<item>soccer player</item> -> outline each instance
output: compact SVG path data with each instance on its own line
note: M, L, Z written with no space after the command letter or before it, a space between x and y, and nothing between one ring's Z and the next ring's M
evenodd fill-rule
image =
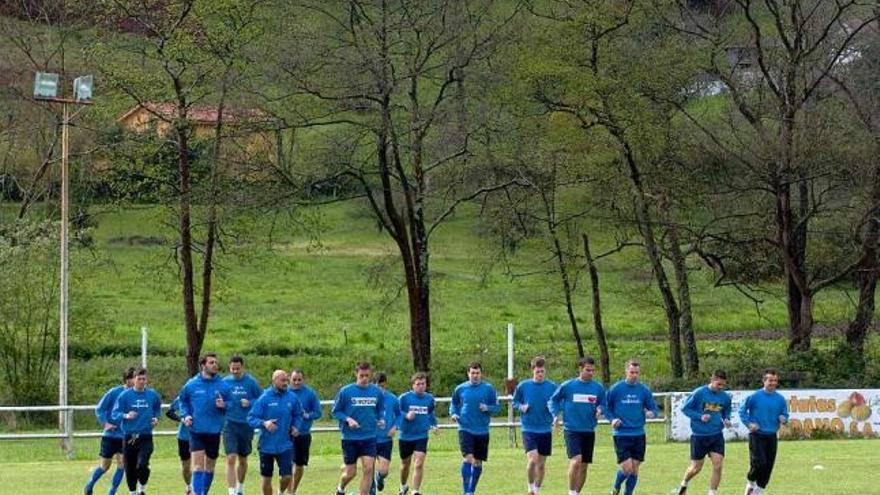
M290 436L297 436L302 414L302 409L296 395L288 389L289 379L288 374L283 370L275 370L272 375L272 384L253 404L247 416L249 427L261 429L258 446L263 495L272 495L272 478L275 464L278 464L280 480L278 493L283 494L287 490L292 477L293 461L293 444Z
M593 379L595 372L595 361L592 357L586 356L578 360L578 377L563 382L554 393L550 402L550 410L554 417L554 425L558 428L560 421L559 416L561 412L567 455L569 459L568 476L569 495L578 495L585 485L588 467L592 463L595 441L595 429L605 401L605 388Z
M377 461L373 486L377 491L383 491L390 466L391 453L393 448L393 438L397 431L398 427L398 421L400 417L399 402L397 396L387 389L387 377L385 373L380 372L375 375L374 381L384 393L384 427L377 429Z
M224 429L224 446L226 454L226 476L229 495L243 495L245 479L248 467L247 459L251 452L254 433L254 428L248 424L247 415L251 403L264 394L257 381L248 373L244 372L244 361L241 356L235 355L230 358L228 368L230 373L223 379L228 382L231 400L227 407L225 417L226 421Z
M731 412L731 398L725 391L727 377L723 370L715 370L712 375L709 384L695 389L684 404L682 411L691 421L691 463L684 476L679 489L679 495L686 495L688 484L702 469L705 457L709 456L713 467L709 486L708 495L716 495L720 482L725 451L725 442L722 429L731 426L730 418Z
M500 410L496 390L490 383L482 381L482 365L478 362L471 362L468 366L468 380L456 387L451 398L450 419L459 424L459 442L462 455L464 459L461 466L462 486L464 495L474 495L482 471L482 463L488 459L489 433L490 416Z
M168 411L166 411L166 416L175 422L179 423L177 436L178 452L178 456L180 460L182 477L185 484L185 495L191 495L192 491L191 478L192 480L191 459L189 436L189 430L187 426L183 424L180 409L180 401L178 396L172 402Z
M384 393L379 387L370 382L372 371L370 364L365 362L358 362L355 367L356 381L341 388L337 394L331 414L339 423L344 463L338 485L336 489L337 495L344 495L344 488L357 474L357 463L359 459L363 469L363 475L359 489L359 495L368 495L373 480L375 459L377 453L376 442L376 430L384 426Z
M399 495L407 495L410 467L414 462L413 471L413 495L421 495L421 486L423 478L423 469L427 451L428 437L428 430L438 431L434 397L426 392L427 384L427 377L425 373L418 372L413 375L411 379L412 390L402 394L399 398L399 409L401 414L399 430L399 454L401 458L400 487Z
M183 423L189 428L193 470L192 484L195 495L207 495L213 481L215 464L219 454L219 447L225 412L228 403L232 401L227 383L218 376L219 362L216 353L207 353L200 357L200 373L188 381L180 391L180 406L183 417Z
M151 388L147 388L147 370L139 367L134 372L133 387L124 391L118 396L111 414L113 419L120 423L124 436L124 458L126 482L131 495L144 495L150 475L150 459L153 452L152 430L158 424L161 413L161 400L158 394Z
M777 369L769 368L763 371L763 387L750 395L742 404L739 410L740 419L749 429L749 445L750 469L747 475L746 495L762 495L768 484L774 466L777 449L777 433L780 426L788 423L789 415L787 404L783 396L777 391L779 375Z
M122 373L122 385L117 385L106 392L97 405L95 411L96 418L103 429L99 454L99 463L92 472L90 479L86 484L83 490L85 495L92 495L96 483L110 467L112 461L116 460L117 468L113 475L111 487L108 494L114 495L122 481L124 476L123 451L123 443L124 435L117 422L113 421L111 417L112 410L116 400L121 393L132 386L135 368L131 367Z
M299 429L299 434L293 438L293 453L294 471L290 491L290 495L295 495L304 473L304 469L308 464L310 447L312 438L310 433L313 422L322 417L322 410L320 400L315 391L304 383L304 372L300 369L293 369L290 374L290 389L297 397L303 410L303 414Z
M553 418L548 404L556 389L556 384L546 379L545 360L543 356L536 356L530 363L533 377L518 384L515 390L513 398L513 408L521 412L521 423L523 444L527 457L527 478L529 495L538 495L544 479L546 458L552 454L552 434Z
M612 386L607 393L604 415L611 423L615 449L620 470L617 472L612 491L612 495L618 495L625 481L625 495L632 495L638 480L639 465L645 460L646 442L645 426L646 420L656 416L657 408L651 390L639 381L641 363L633 358L626 362L625 378Z

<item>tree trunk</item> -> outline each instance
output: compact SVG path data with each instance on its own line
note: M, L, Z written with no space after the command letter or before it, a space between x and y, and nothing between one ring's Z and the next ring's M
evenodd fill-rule
M572 288L567 270L565 264L562 249L555 228L550 231L554 247L554 256L557 261L557 267L560 277L565 301L566 309L573 335L579 357L584 357L584 350L582 340L579 331L576 316L573 305Z
M686 264L686 259L680 248L677 225L670 219L668 229L671 259L678 288L678 301L680 309L680 326L684 349L686 375L693 377L699 374L699 359L695 333L693 328L692 305L689 287L689 279Z
M430 309L429 298L430 285L427 274L413 273L413 277L408 276L407 280L413 280L413 284L407 286L410 315L410 335L413 366L416 371L429 372L431 364Z
M661 254L656 241L645 191L640 171L631 147L620 129L612 125L608 129L621 146L633 188L637 223L653 273L661 295L668 327L669 361L673 378L679 378L683 376L680 328L680 311L663 266Z
M582 234L583 245L585 257L587 261L591 285L593 321L600 355L600 363L602 370L602 381L607 385L611 383L610 362L610 356L603 324L601 312L600 291L598 271L595 265L590 249L587 234Z
M194 295L194 276L192 252L191 209L191 173L189 159L187 128L185 123L177 122L178 151L179 195L179 231L180 243L178 247L180 266L182 273L182 298L187 347L186 352L187 371L190 377L199 371L199 359L204 337L199 330L195 308ZM183 115L177 118L186 119L185 107L181 105Z

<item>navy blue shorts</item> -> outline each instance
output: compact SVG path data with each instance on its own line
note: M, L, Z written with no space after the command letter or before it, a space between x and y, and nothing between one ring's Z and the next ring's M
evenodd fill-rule
M207 457L211 459L216 459L219 457L220 439L221 435L219 433L215 434L205 433L197 433L190 431L190 452L204 451Z
M427 453L428 438L421 438L423 439L409 440L398 440L399 450L399 455L401 459L407 459L415 452Z
M527 453L536 449L540 456L550 456L552 452L552 433L549 432L545 433L524 432L522 434L522 439L525 452Z
M629 459L633 459L642 462L645 460L646 445L646 435L640 435L638 436L613 436L614 444L617 457L617 463L619 464Z
M393 441L386 442L376 443L377 458L378 457L390 460L391 458L393 447Z
M293 469L293 451L289 449L281 453L275 454L259 452L260 464L260 475L269 479L273 476L274 466L277 463L279 470L279 476L284 477L291 476Z
M190 444L188 440L184 440L177 438L178 448L178 456L181 461L187 461L191 459Z
M252 445L254 434L254 429L246 423L242 423L227 421L224 428L223 436L226 455L233 454L246 457L252 453Z
M123 450L124 438L114 438L105 436L101 436L101 441L99 455L101 458L108 459L112 459L117 454L122 454Z
M573 458L577 456L581 456L581 462L589 464L593 462L593 454L595 442L595 432L583 432L571 431L565 430L564 435L567 455L569 459Z
M458 431L459 443L462 456L472 455L476 460L486 461L488 458L489 434L481 435L477 435L461 430Z
M342 446L344 465L354 465L360 457L376 457L377 453L377 445L374 437L373 439L357 440L342 440Z
M714 435L700 436L692 435L690 441L690 451L692 460L701 460L709 454L714 453L720 454L721 456L725 456L725 441L722 432Z
M309 462L310 447L312 438L310 434L301 434L292 438L293 442L293 463L298 466L307 466Z

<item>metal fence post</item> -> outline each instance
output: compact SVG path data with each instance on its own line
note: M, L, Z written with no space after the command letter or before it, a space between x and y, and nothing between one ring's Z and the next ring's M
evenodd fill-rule
M72 408L68 406L63 413L65 417L64 433L65 437L62 441L62 447L65 452L67 458L71 460L75 458L74 438L74 412Z

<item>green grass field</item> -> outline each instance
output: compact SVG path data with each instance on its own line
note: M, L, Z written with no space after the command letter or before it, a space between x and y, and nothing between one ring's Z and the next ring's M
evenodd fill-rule
M775 495L804 495L808 494L845 495L877 493L876 473L880 470L880 458L875 454L880 444L877 440L826 440L822 441L788 441L780 443L778 459L768 493ZM12 493L23 495L77 495L93 466L92 457L97 451L97 440L77 440L77 460L71 461L61 460L55 441L32 441L0 444L0 485ZM661 426L650 428L647 459L642 469L636 494L651 495L666 495L677 485L688 462L688 444L665 443ZM525 492L525 459L520 448L508 448L506 430L495 429L492 434L492 448L477 493L488 495L507 495ZM457 452L455 430L444 430L430 443L424 487L424 494L450 495L460 493L459 456ZM336 433L315 434L311 460L300 495L317 495L333 493L341 460ZM149 488L149 494L184 494L173 439L164 437L158 441L152 466L153 472ZM616 468L610 437L606 425L598 431L594 463L589 472L585 494L603 494L608 492ZM742 493L748 462L747 444L743 442L728 443L725 469L719 495L737 495ZM549 460L543 494L564 494L566 462L561 436L554 438L554 454ZM397 495L399 462L396 451L385 493ZM252 457L252 466L246 486L248 495L259 494L257 461ZM692 483L691 494L704 495L708 482L708 472L702 472ZM215 481L212 493L225 494L222 478ZM95 493L106 493L108 478L104 476Z

